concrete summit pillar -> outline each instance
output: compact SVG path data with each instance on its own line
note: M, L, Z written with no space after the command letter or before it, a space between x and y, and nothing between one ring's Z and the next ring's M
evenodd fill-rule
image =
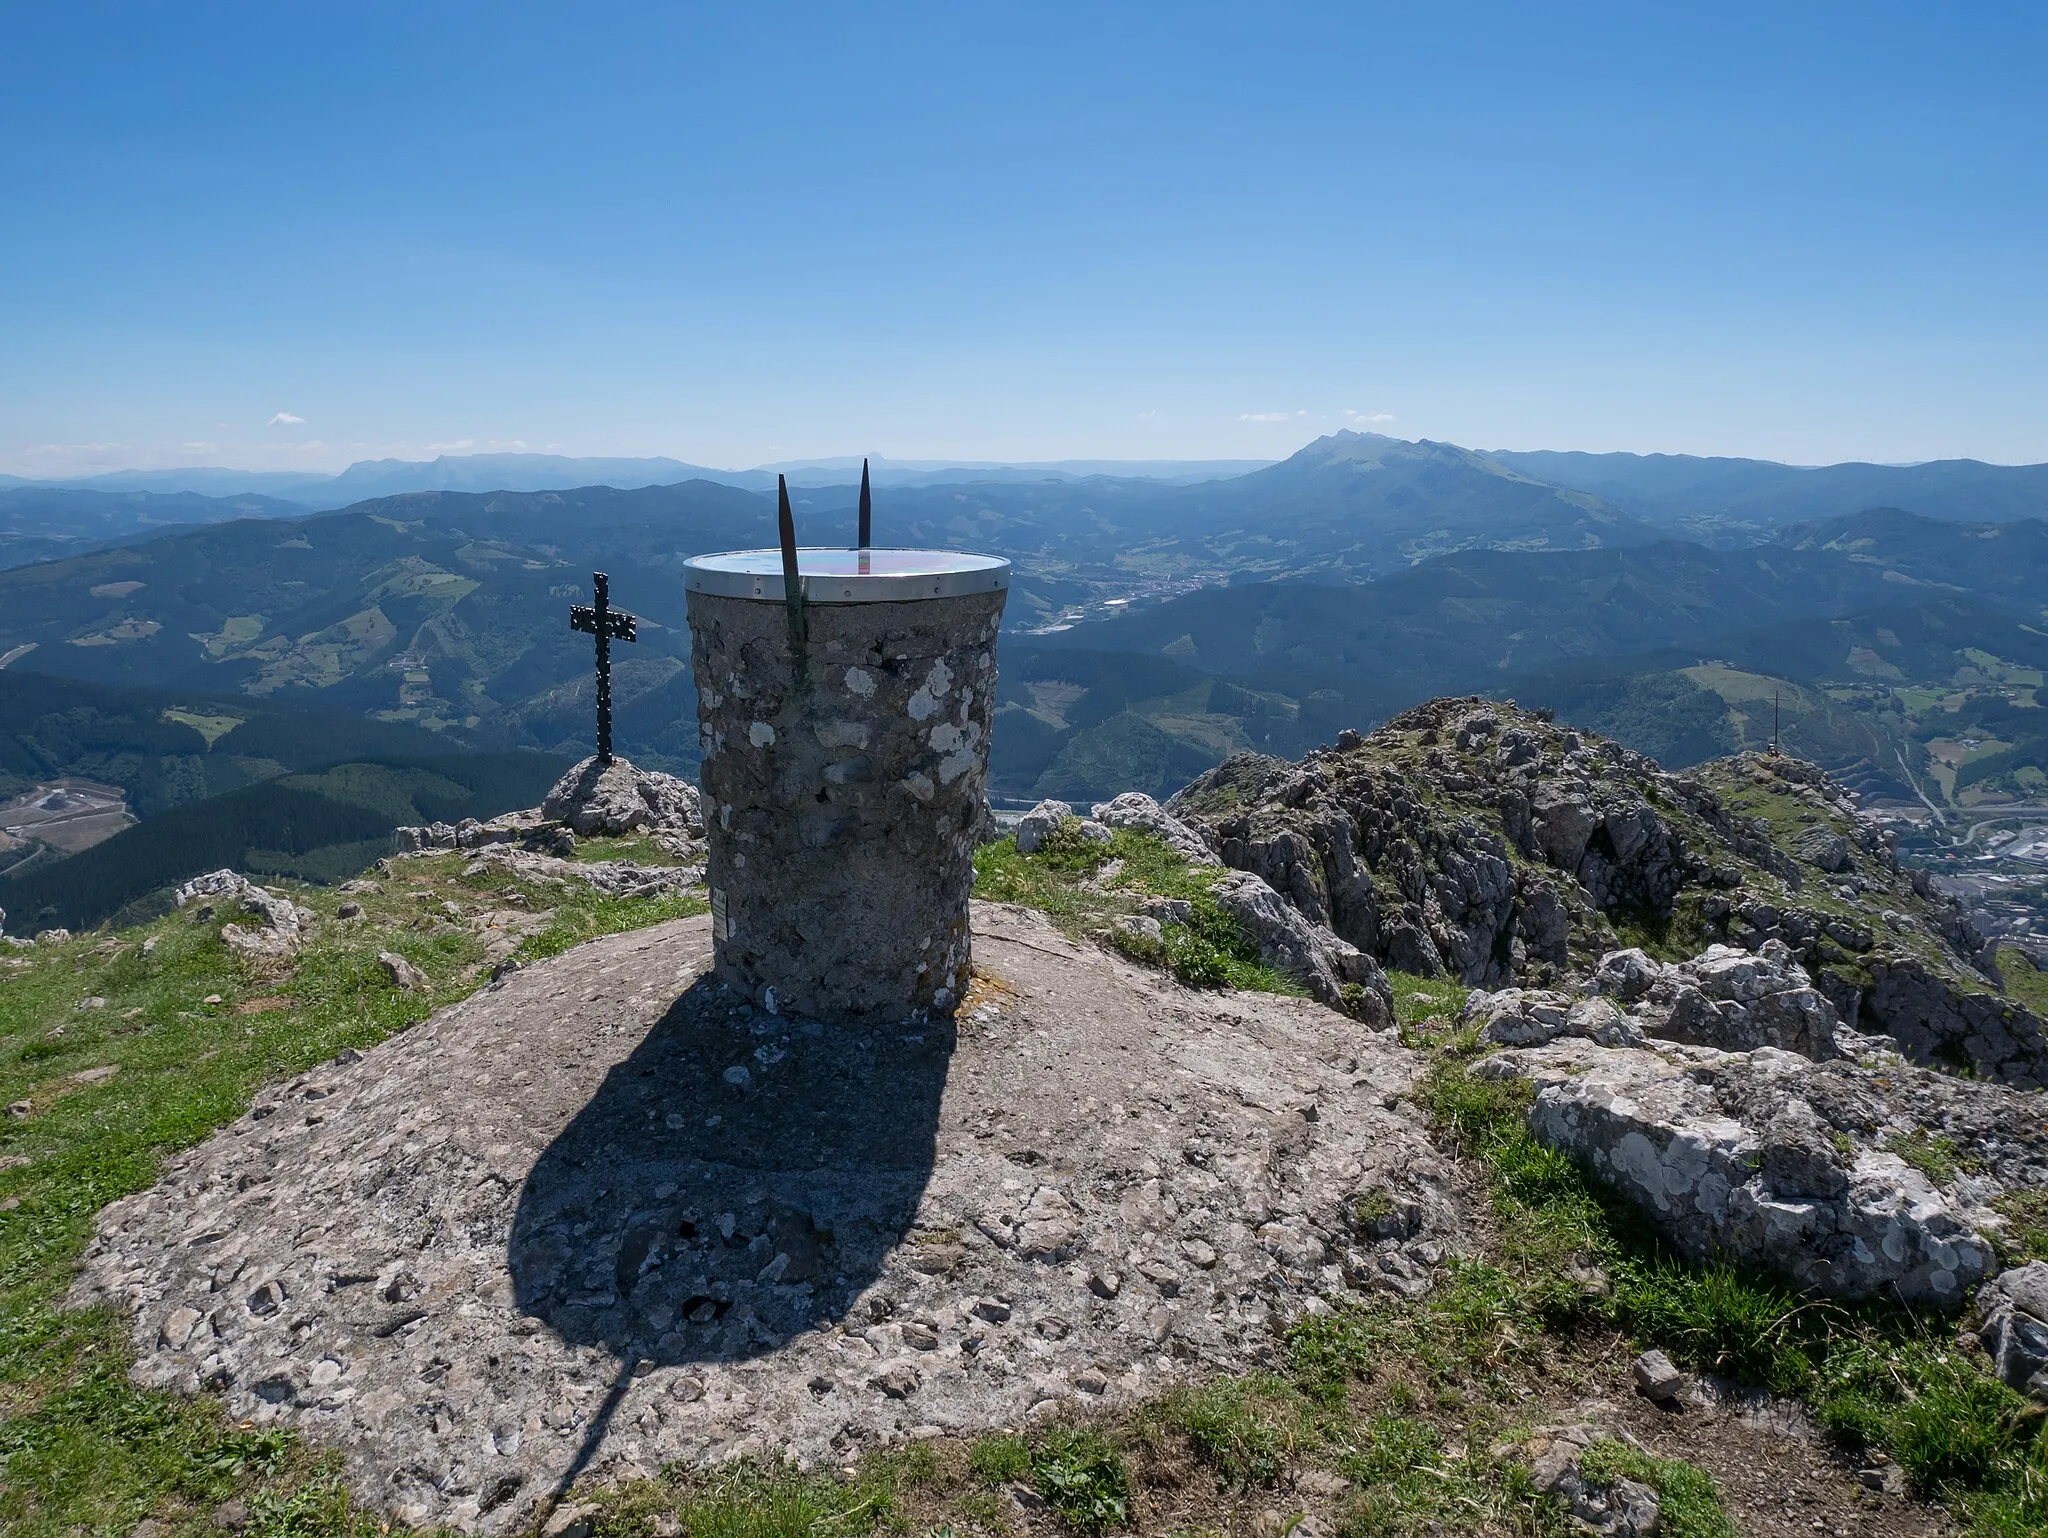
M684 563L702 754L702 787L717 976L768 1011L874 1025L953 1009L967 986L970 964L969 899L984 796L996 677L996 640L1010 572L1004 559L937 551L805 549L796 552L801 603L787 602L782 554L773 550L701 556Z

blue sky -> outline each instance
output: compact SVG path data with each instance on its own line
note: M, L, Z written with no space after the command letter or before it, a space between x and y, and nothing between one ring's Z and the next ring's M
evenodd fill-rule
M33 475L172 463L333 469L359 458L505 448L672 456L720 466L865 451L905 458L1277 457L1340 425L1496 447L1735 453L1795 460L2048 457L2048 94L2039 87L2048 11L2024 5L951 5L89 4L9 7L0 113L0 470Z

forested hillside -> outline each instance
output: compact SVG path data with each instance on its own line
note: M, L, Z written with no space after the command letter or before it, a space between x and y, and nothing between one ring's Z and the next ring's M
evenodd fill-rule
M317 773L290 774L210 799L171 808L79 854L14 878L0 877L0 903L9 933L29 933L48 927L87 928L200 872L224 867L330 883L355 874L392 850L391 829L401 825L479 817L537 804L570 761L544 754L479 752L402 762L341 764Z

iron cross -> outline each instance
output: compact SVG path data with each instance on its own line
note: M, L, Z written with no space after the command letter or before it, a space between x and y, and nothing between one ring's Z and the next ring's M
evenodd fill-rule
M611 743L610 641L614 638L636 642L637 616L608 607L608 575L600 572L593 574L594 604L590 606L576 605L571 608L571 630L594 635L596 648L597 759L602 766L613 762Z

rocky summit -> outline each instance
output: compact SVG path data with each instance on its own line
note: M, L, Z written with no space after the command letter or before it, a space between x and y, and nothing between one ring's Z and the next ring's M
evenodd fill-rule
M1248 753L1233 757L1171 798L1168 809L1206 834L1226 865L1258 875L1312 922L1388 967L1490 989L1590 976L1605 954L1644 941L1678 958L1719 943L1762 956L1773 942L1803 969L1840 1024L1890 1038L1908 1058L2034 1089L2048 1083L2048 1025L2000 991L1965 915L1896 859L1894 836L1814 764L1753 752L1675 774L1618 744L1556 724L1549 716L1475 698L1428 702L1366 737L1353 732L1296 764ZM1788 1029L1816 1040L1813 1020Z
M975 988L953 1017L861 1029L758 1011L709 978L709 924L701 914L600 938L514 971L396 1036L262 1091L244 1117L169 1163L158 1185L106 1208L71 1296L128 1310L143 1383L220 1394L238 1420L295 1427L341 1452L358 1495L405 1520L509 1533L599 1480L762 1457L842 1469L887 1446L1132 1411L1189 1382L1285 1366L1285 1332L1307 1320L1430 1307L1503 1240L1481 1159L1433 1109L1446 1082L1500 1096L1517 1131L1647 1218L1669 1255L1853 1306L1874 1299L1958 1318L1991 1386L2048 1402L2048 1266L2015 1264L2048 1200L2042 1021L2004 993L1963 916L1898 863L1888 833L1813 765L1750 754L1681 774L1534 712L1466 698L1437 701L1294 762L1241 754L1161 804L1133 792L1090 810L1047 801L984 853L987 879L1037 904L975 903ZM583 766L542 811L416 834L383 879L401 885L407 860L459 864L461 880L671 897L698 878L695 801L627 766ZM1608 1434L1577 1419L1524 1440L1532 1478L1601 1532L1655 1529L1658 1492L1602 1463ZM192 891L284 931L307 920L287 901L223 874ZM607 835L651 839L676 865L572 857L583 816ZM1669 1407L1709 1391L1656 1350L1636 1361L1636 1391ZM1570 1263L1570 1286L1603 1287L1598 1267Z
M1274 1361L1277 1327L1330 1291L1417 1292L1471 1234L1406 1090L1418 1056L1313 1002L1252 993L1193 993L1059 932L1031 911L980 904L975 914L981 985L955 1023L853 1034L754 1011L703 976L711 946L703 917L603 940L507 979L383 1045L266 1091L244 1118L173 1164L157 1188L108 1209L75 1295L132 1309L144 1382L221 1393L238 1419L294 1425L346 1454L356 1487L409 1521L514 1530L571 1474L718 1462L746 1453L836 1464L908 1436L1010 1425L1065 1408L1134 1403L1195 1372L1250 1370Z

